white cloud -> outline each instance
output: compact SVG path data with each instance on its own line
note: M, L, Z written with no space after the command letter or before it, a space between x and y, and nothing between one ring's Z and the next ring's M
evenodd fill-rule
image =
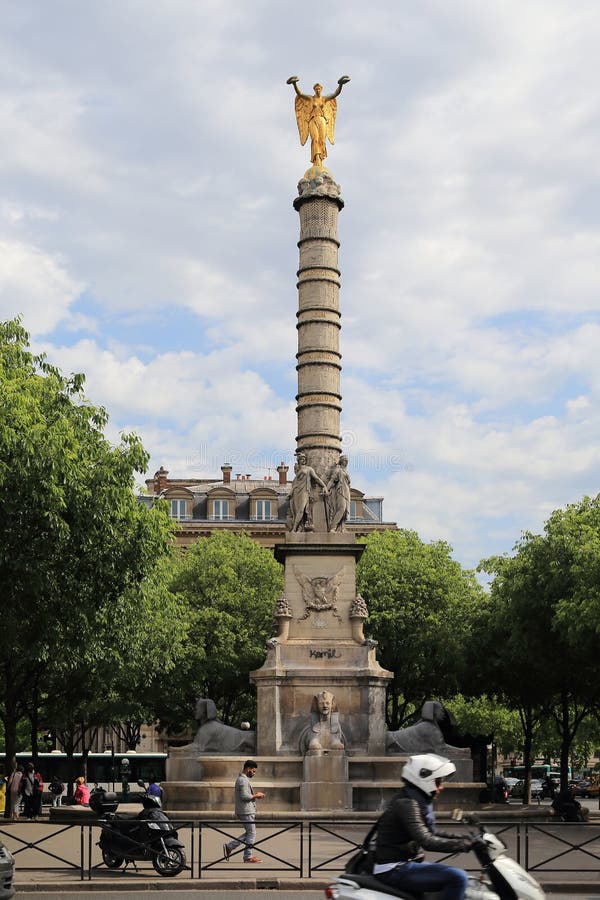
M42 347L65 369L87 371L90 398L107 406L114 435L120 426L138 429L157 466L164 463L175 475L196 469L207 446L250 454L294 446L295 326L298 219L290 204L309 155L298 143L288 76L296 71L305 90L318 78L329 91L346 71L353 78L339 99L336 141L328 159L347 203L340 219L342 284L343 426L351 455L360 460L353 483L385 497L385 513L433 538L443 536L469 561L510 548L523 527L540 527L549 510L597 487L600 389L598 297L600 293L599 122L597 39L600 11L593 0L548 0L399 4L384 0L365 12L359 0L321 4L317 20L287 2L191 0L77 4L9 1L0 44L0 116L4 137L0 153L0 308L4 318L21 311Z
M0 314L4 320L22 313L25 326L34 334L43 334L52 330L67 314L70 308L84 286L69 274L62 260L57 260L35 247L14 241L0 240Z

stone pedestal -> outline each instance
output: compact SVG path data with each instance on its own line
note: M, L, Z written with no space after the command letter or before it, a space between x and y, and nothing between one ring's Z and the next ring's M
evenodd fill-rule
M303 782L300 793L302 810L345 809L353 809L352 787L349 781L348 761L344 753L329 753L325 751L320 755L307 754L304 759Z
M285 544L276 548L276 557L285 564L285 594L291 613L287 640L274 640L270 645L264 665L249 676L257 688L257 754L269 756L299 753L302 733L310 722L311 709L315 695L324 690L331 692L335 697L348 755L365 754L382 757L385 753L385 690L392 675L377 663L374 643L363 639L358 643L353 636L358 634L352 615L356 600L355 565L364 547L353 543L347 534L287 533Z

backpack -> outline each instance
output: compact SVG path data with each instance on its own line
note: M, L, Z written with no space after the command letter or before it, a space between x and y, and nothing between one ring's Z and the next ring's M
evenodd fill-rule
M56 795L61 795L64 791L64 783L57 781L52 781L49 787L50 792Z
M344 870L345 874L372 874L375 861L375 846L374 837L378 828L379 819L369 831L356 853L347 860Z

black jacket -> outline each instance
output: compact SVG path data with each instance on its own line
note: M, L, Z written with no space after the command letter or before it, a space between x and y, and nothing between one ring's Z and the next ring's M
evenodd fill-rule
M439 852L459 852L470 848L471 842L463 837L436 831L432 802L424 792L413 786L408 784L395 795L379 820L376 843L375 861L379 864L400 862L421 857L421 848Z

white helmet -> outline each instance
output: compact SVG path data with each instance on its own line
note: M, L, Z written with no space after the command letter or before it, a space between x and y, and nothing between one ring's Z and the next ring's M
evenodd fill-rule
M412 755L406 763L402 772L403 780L417 787L430 796L434 796L443 779L450 777L456 772L456 766L449 760L435 754Z

